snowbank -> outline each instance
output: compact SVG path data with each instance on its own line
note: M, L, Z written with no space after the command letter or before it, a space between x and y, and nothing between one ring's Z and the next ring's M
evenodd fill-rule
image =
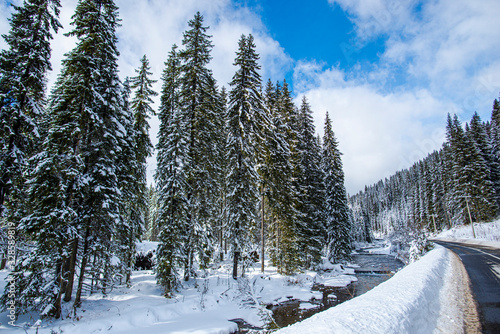
M471 225L464 225L453 227L452 229L446 230L436 235L434 239L448 241L455 241L475 244L500 248L500 220L487 223L474 223L474 230L477 238L474 238Z
M382 333L426 333L441 332L454 333L453 323L461 329L462 312L456 308L454 299L457 295L449 293L451 284L447 283L454 276L450 273L456 265L456 260L450 252L443 248L438 246L420 259L397 273L390 279L365 294L315 315L310 318L276 332L281 334L292 333Z

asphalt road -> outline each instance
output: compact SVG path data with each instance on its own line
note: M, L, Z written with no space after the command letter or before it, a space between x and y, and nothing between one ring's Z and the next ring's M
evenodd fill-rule
M471 281L473 293L475 298L478 303L479 313L481 319L482 329L483 333L488 333L500 334L500 249L483 246L454 242L433 241L451 250L457 254L461 259L466 269Z

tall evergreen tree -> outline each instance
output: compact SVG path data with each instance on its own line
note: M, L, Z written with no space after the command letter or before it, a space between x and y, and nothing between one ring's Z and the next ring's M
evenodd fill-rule
M259 197L258 188L258 176L256 169L258 143L262 138L260 124L269 120L265 119L263 102L261 95L261 79L258 71L260 67L257 62L259 57L255 50L252 34L247 37L243 35L239 41L239 49L234 63L238 68L230 84L232 88L229 94L228 123L227 159L229 168L227 201L228 221L225 231L233 258L233 279L237 278L239 261L250 251L252 236L255 232L256 226L256 210Z
M290 118L286 118L285 106L289 109L288 90L283 93L279 83L274 90L270 81L266 88L266 103L270 111L272 126L267 136L267 154L265 162L266 168L262 173L268 188L268 204L269 208L268 237L269 255L273 264L277 266L279 272L283 274L291 274L297 270L300 265L300 253L298 240L296 198L293 183L293 171L291 146L295 143L288 141L291 137L289 125Z
M491 135L488 135L486 124L482 122L480 116L475 112L470 123L470 129L467 134L470 140L477 150L486 164L488 171L487 179L492 185L495 191L495 195L497 203L498 204L500 200L500 161L495 154L495 143L491 139Z
M492 112L490 128L489 135L491 146L492 152L493 166L500 166L500 105L497 99L495 99ZM495 190L497 195L497 203L500 208L500 172L494 170L493 174Z
M144 55L141 60L141 65L139 69L136 69L137 76L130 79L131 90L135 91L134 97L131 102L131 107L134 114L134 126L135 130L138 135L136 146L136 150L138 156L137 160L141 163L141 178L145 182L146 174L146 159L152 155L153 147L150 140L149 133L149 129L150 127L148 121L151 115L155 115L155 112L151 106L153 102L152 97L156 96L159 94L153 90L152 85L157 81L150 78L151 74L148 58Z
M36 248L21 260L13 273L19 283L20 311L35 309L56 317L60 317L62 293L70 300L72 289L67 282L72 282L77 266L80 270L75 306L79 305L89 258L93 256L93 276L100 281L99 287L103 289L111 283L113 267L111 259L117 246L112 237L116 221L120 219L120 199L117 153L121 150L120 139L125 136L120 120L124 118L120 84L117 73L117 39L115 31L118 25L117 8L111 0L83 0L78 3L73 19L74 29L69 35L77 37L78 42L74 49L68 53L63 61L63 68L50 98L49 109L49 128L42 152L33 157L32 162L35 167L29 176L28 196L32 214L24 219L20 228L33 236ZM76 266L77 253L80 264ZM23 273L28 271L32 274L27 276Z
M299 248L303 254L305 265L309 267L320 262L323 244L324 226L323 215L324 191L324 180L323 173L321 169L321 149L315 135L315 128L312 116L312 111L306 97L303 97L301 106L299 110L297 150L298 158L296 184L298 196L298 204L297 209L301 214L298 226L298 232L300 236L299 243Z
M454 206L456 219L463 223L468 221L468 210L476 220L481 220L491 218L496 214L497 210L493 185L489 178L489 171L487 167L486 162L480 153L479 149L465 133L457 116L455 114L453 121L449 115L447 129L447 138L449 142L452 165L453 186L452 195Z
M13 201L13 197L21 198L24 184L21 173L25 167L26 161L36 150L39 144L39 124L44 113L44 102L46 82L46 71L51 70L50 57L51 53L50 44L53 32L57 32L61 26L58 20L60 4L60 0L24 0L22 6L13 6L15 11L10 20L11 29L8 34L3 36L9 48L0 52L0 217L5 216L5 204ZM17 195L9 196L14 191Z
M187 125L180 108L181 83L180 78L181 74L180 61L176 45L174 45L169 55L162 78L163 83L161 95L161 104L159 110L160 129L158 134L157 157L157 168L155 176L158 193L158 215L159 239L157 271L157 280L164 290L167 296L177 289L179 285L179 274L176 267L182 266L186 269L189 264L188 234L191 228L188 219L189 209L187 176L184 169L189 163L189 158L186 134Z
M134 96L130 104L130 113L132 114L131 133L126 137L132 139L132 148L131 153L126 161L129 168L132 168L126 174L130 176L129 183L124 185L129 195L126 201L127 208L125 214L126 223L123 225L125 234L122 247L124 251L124 261L127 267L126 276L126 282L129 283L136 249L135 244L140 237L144 226L148 208L147 195L147 168L146 159L152 155L153 146L150 140L148 119L155 113L151 106L153 102L152 97L158 95L151 87L157 81L150 79L151 74L148 58L144 55L142 59L140 68L136 70L137 76L130 79L130 87L134 92Z
M220 118L211 98L215 90L215 82L211 71L206 67L211 59L210 52L213 46L210 40L211 36L206 34L208 27L203 26L203 16L198 12L193 19L188 22L190 29L184 33L183 43L184 49L179 54L181 61L181 90L179 102L183 120L185 124L185 130L187 150L189 157L188 164L185 165L185 172L187 180L186 197L190 208L188 213L189 229L185 232L188 236L187 245L188 256L184 275L186 280L194 274L194 263L196 253L202 267L210 258L212 247L208 238L212 233L210 229L211 223L217 213L217 204L212 201L211 193L217 193L217 168L213 168L214 148L220 135L218 127L214 125Z
M350 231L347 200L347 196L344 184L344 175L341 158L341 154L338 148L338 143L333 132L330 118L327 112L326 116L323 143L322 166L324 175L325 193L325 217L326 239L326 254L328 259L333 263L350 259L351 245Z

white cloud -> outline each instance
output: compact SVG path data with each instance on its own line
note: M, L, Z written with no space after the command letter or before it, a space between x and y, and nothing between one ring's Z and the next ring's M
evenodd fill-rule
M10 17L11 13L12 13L12 9L7 3L2 1L0 4L0 11L1 15L0 16L2 18L6 17L4 18ZM1 21L0 19L0 34L4 34L8 32L10 27L9 23L6 19L2 19ZM0 49L3 49L7 47L7 45L2 37L1 39L0 37Z
M500 50L500 44L496 43L500 38L500 21L497 14L500 10L500 2L493 0L470 1L466 0L407 1L377 0L362 1L328 0L333 4L337 4L346 11L355 25L358 39L364 40L383 36L386 40L384 53L380 57L379 68L389 69L388 75L397 69L406 76L405 80L413 85L428 88L437 98L450 100L458 105L462 105L462 100L473 98L476 86L471 84L470 80L484 72L484 68L497 69L490 64L498 61ZM486 103L479 103L464 111L471 112L484 108ZM495 87L496 91L486 98L490 100L497 96L499 87ZM498 77L500 72L491 73Z
M303 63L297 66L295 87L300 87L299 93L307 95L316 114L316 124L321 132L325 111L329 111L332 116L334 129L338 136L343 156L347 188L351 193L409 166L440 146L444 139L445 119L448 112L460 114L466 122L476 109L484 119L490 117L492 101L497 97L500 88L500 62L497 57L500 52L500 21L496 18L500 8L500 2L493 0L472 1L464 0L438 0L430 2L379 0L328 0L332 4L337 4L348 14L355 27L357 38L352 48L358 48L371 40L381 37L386 40L385 49L377 63L368 71L360 71L360 67L344 71L334 68L325 69L316 63Z
M413 26L411 22L413 19L412 12L417 4L417 0L401 0L397 1L391 0L327 0L332 5L336 4L349 14L351 19L355 24L358 37L363 41L368 40L380 34L384 34L393 31L399 32L404 31L410 31Z
M372 184L383 178L388 177L398 170L408 167L434 150L439 149L444 139L444 130L446 111L453 107L435 99L428 90L421 90L387 94L379 93L376 86L347 79L342 71L332 68L318 74L312 65L318 85L302 92L308 99L314 112L315 123L318 133L322 134L325 114L328 111L332 120L333 128L339 141L339 147L342 153L346 180L346 189L352 194L362 189L365 185ZM329 79L334 78L334 85Z
M290 69L292 63L291 59L277 41L271 38L267 33L265 28L257 15L246 8L240 8L236 9L228 7L225 12L219 14L217 22L211 29L212 39L214 46L212 54L213 58L210 65L220 85L228 86L236 69L233 65L238 46L238 42L242 34L252 34L256 45L256 50L260 57L259 63L262 68L261 74L265 82L269 78L283 78L286 71Z

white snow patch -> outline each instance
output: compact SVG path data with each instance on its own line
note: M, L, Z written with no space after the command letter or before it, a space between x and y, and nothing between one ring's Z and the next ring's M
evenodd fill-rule
M310 309L318 308L321 306L317 304L313 304L308 302L301 302L299 308L301 309L305 309L303 310Z
M326 279L322 282L325 287L344 287L352 283L357 281L357 277L352 275L341 275L329 278Z
M144 241L140 242L137 242L136 244L136 248L137 252L147 253L148 251L156 252L159 242L153 241Z
M463 242L492 247L500 248L500 219L495 221L487 223L474 223L474 231L476 235L476 238L474 238L472 227L470 224L466 225L456 226L451 229L446 230L433 237L438 240L443 240Z
M437 325L442 323L443 313L449 318L453 312L449 312L448 304L454 304L453 297L441 292L446 286L444 278L451 265L451 254L445 249L439 246L417 261L398 272L390 279L364 294L358 297L322 312L318 313L310 318L276 332L281 334L292 333L296 334L305 333L309 334L314 333L412 333L438 333ZM452 317L449 322L462 320L460 318L456 319Z

